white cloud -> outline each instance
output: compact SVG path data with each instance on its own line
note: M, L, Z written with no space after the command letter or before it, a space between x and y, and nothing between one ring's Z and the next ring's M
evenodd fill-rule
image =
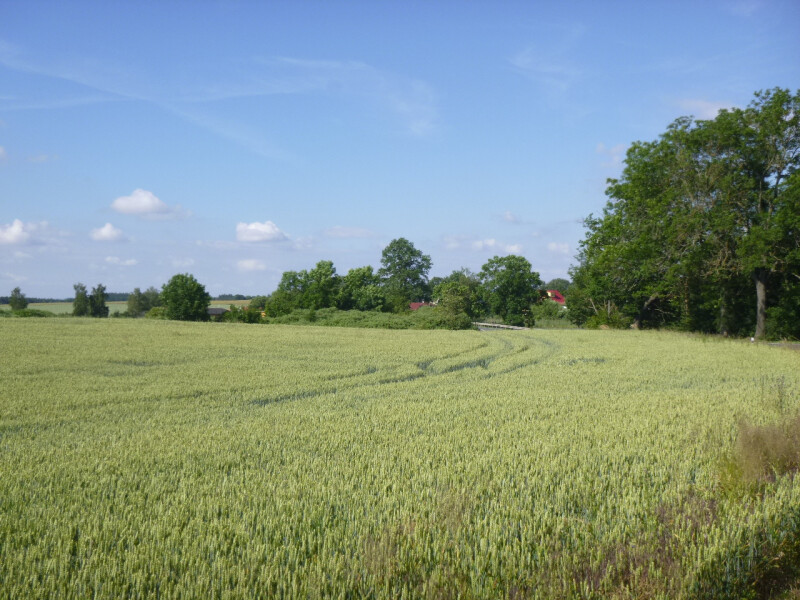
M98 241L117 241L124 238L123 231L115 227L110 223L106 223L103 227L92 230L90 235L93 240Z
M182 268L187 267L193 266L195 263L194 259L190 258L183 259L175 258L171 262L174 267Z
M505 222L517 224L522 223L522 219L517 215L508 210L504 212L502 217Z
M547 250L552 253L565 255L569 255L570 249L569 244L565 243L553 242L549 242L547 245Z
M137 216L153 218L167 218L180 215L182 209L178 206L174 207L170 207L151 192L143 189L136 189L128 196L123 196L114 200L111 205L112 209L120 213Z
M236 240L243 242L253 242L276 241L287 239L286 234L279 229L272 221L266 221L262 223L258 222L248 223L241 222L236 225Z
M0 160L3 160L7 158L7 153L5 149L1 146L0 147Z
M443 240L445 248L449 250L454 250L462 248L467 248L478 252L487 250L501 253L512 254L518 254L523 250L522 245L518 244L508 244L497 240L493 238L481 239L473 239L467 236L445 236Z
M20 259L20 260L33 258L33 256L32 255L25 252L19 251L15 251L12 256L16 259Z
M471 245L472 248L479 251L484 250L490 250L503 252L511 254L522 252L522 246L519 244L507 244L499 242L496 240L491 238L489 239L473 241Z
M244 272L261 271L266 270L266 266L264 262L260 260L256 259L246 259L237 261L237 266L238 270Z
M374 237L375 234L371 231L366 229L354 227L349 227L335 226L324 230L324 236L331 238L367 238Z
M495 248L498 244L495 239L486 239L484 240L476 240L471 243L471 247L476 250L491 249Z
M293 249L298 250L308 250L314 247L315 242L315 238L312 236L304 236L294 239L292 245Z
M124 260L119 258L115 256L108 256L105 260L106 263L119 266L132 266L136 265L138 261L135 259L130 259Z
M30 237L30 232L35 226L28 224L24 224L20 219L15 219L12 224L0 226L0 244L18 244L25 243Z
M622 165L622 162L625 151L625 144L618 144L612 147L607 147L601 142L597 144L595 149L596 153L607 158L607 160L601 164L605 167L618 167Z
M696 118L704 120L716 118L719 111L723 109L727 109L732 107L732 103L715 102L699 99L680 99L677 104L682 110L688 112Z

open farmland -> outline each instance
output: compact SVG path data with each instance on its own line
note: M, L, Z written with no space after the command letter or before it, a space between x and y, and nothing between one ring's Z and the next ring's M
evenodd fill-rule
M3 319L0 421L0 597L479 597L738 597L760 593L786 573L786 563L800 556L800 482L786 474L754 494L728 492L720 486L720 458L734 446L740 418L757 424L776 422L800 407L800 354L786 349L673 334L575 330L500 332L400 331L90 319Z

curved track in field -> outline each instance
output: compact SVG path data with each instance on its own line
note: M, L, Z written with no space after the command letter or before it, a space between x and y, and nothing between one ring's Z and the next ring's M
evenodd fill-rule
M289 392L252 399L251 403L260 406L286 401L307 399L330 394L350 392L393 384L433 378L437 379L456 373L462 376L477 376L484 379L503 375L550 360L559 348L558 344L541 338L525 331L513 332L499 332L487 334L486 341L465 350L418 362L410 358L407 362L387 368L368 366L352 372L331 375L325 378L325 382L330 384L307 389L297 389Z

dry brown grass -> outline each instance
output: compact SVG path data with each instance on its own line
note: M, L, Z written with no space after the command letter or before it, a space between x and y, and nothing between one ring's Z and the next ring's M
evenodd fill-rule
M774 424L756 425L744 420L739 422L739 433L732 453L723 459L720 476L720 482L724 491L735 494L758 494L763 492L765 486L788 474L792 476L800 470L800 413Z

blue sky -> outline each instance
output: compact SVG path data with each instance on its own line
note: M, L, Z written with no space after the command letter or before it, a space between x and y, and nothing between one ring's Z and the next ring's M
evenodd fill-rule
M603 209L606 178L619 176L626 147L635 140L653 140L678 116L714 117L718 108L747 105L757 89L800 86L800 1L734 0L696 2L80 2L5 1L0 3L0 296L19 285L28 296L68 297L75 282L119 292L162 285L175 273L190 272L212 293L271 293L284 270L310 268L319 260L332 260L339 273L368 264L379 267L382 247L401 236L432 257L434 276L465 266L476 271L493 255L523 254L544 279L566 276L583 235L582 219Z

